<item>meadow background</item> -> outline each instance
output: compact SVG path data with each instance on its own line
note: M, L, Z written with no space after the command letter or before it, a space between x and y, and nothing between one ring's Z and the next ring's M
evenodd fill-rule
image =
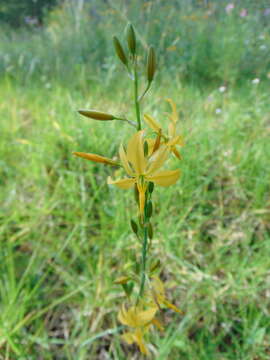
M159 68L155 83L144 103L144 111L153 115L165 126L168 107L164 100L169 97L175 101L179 111L180 125L186 144L182 151L183 161L172 160L172 168L180 167L183 175L175 187L157 190L155 197L155 255L163 262L162 275L169 288L168 297L184 311L183 316L164 310L165 333L153 335L151 348L153 359L190 360L270 360L270 203L269 199L270 109L269 96L270 74L270 6L268 1L242 0L234 1L162 0L47 1L51 8L44 8L45 1L4 1L0 0L0 307L0 360L109 359L141 359L136 349L121 344L116 316L124 295L113 280L122 274L121 269L129 261L128 254L138 246L128 224L134 209L132 193L107 186L106 181L111 169L72 157L72 151L94 152L110 157L116 154L120 141L131 133L125 124L111 122L104 125L76 114L78 108L92 108L133 117L131 81L123 75L123 69L113 51L112 35L117 34L123 41L125 25L130 21L134 24L142 54L150 43L157 49Z

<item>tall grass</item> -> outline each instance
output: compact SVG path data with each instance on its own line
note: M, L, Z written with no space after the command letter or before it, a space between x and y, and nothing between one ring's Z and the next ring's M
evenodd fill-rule
M82 76L90 82L98 80L100 71L111 69L113 65L111 38L113 33L119 33L129 20L136 26L142 47L151 42L159 50L160 64L165 64L166 71L178 76L182 80L216 82L235 82L245 78L266 77L270 70L269 63L265 60L270 54L269 15L267 11L267 1L258 3L241 0L230 13L226 12L227 1L211 2L181 0L168 2L160 1L122 1L93 2L83 1L66 1L52 11L48 17L45 27L17 32L1 31L0 73L31 82L33 78L44 79L48 77L67 82ZM240 17L243 9L247 10L246 16ZM93 76L93 67L98 70ZM116 80L112 73L111 77Z

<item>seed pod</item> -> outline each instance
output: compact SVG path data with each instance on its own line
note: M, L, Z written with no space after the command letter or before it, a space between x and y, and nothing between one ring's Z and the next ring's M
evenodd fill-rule
M128 61L123 48L120 42L116 36L114 36L113 39L114 47L117 55L123 64L126 66L128 65Z
M154 188L154 183L153 182L149 182L148 189L149 193L151 194L153 192Z
M79 113L84 116L90 118L97 120L105 121L108 120L113 120L117 118L114 115L98 111L94 110L78 110Z
M152 207L152 202L150 199L147 204L146 211L146 217L149 218L152 216L153 206Z
M132 55L135 55L136 51L136 37L134 29L132 25L133 24L129 24L127 28L127 41L129 49Z
M148 49L147 64L147 78L149 83L151 83L153 80L155 74L156 68L156 59L155 52L153 46L150 46L149 51Z
M133 231L137 236L138 233L138 226L136 222L132 219L131 218L130 223L131 227Z
M148 226L148 235L150 240L154 239L153 238L153 228L151 223L149 221Z

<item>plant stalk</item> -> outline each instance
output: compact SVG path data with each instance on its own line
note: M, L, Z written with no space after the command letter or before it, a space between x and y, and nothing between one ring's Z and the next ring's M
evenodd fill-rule
M140 109L140 105L138 97L138 82L137 65L137 60L135 55L134 60L134 100L136 112L137 124L137 128L139 132L141 129L141 124Z

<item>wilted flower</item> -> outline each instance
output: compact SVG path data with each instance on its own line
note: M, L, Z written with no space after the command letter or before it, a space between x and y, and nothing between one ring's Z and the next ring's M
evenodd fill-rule
M160 145L164 145L180 159L181 159L181 155L176 148L176 145L183 146L184 144L182 135L176 135L176 127L178 116L175 103L171 99L167 99L171 106L172 110L170 117L170 122L168 128L168 133L166 136L163 132L161 127L157 121L149 115L145 114L144 118L149 127L158 135L156 141L150 139L148 140L150 147L150 149L154 152Z
M118 315L118 319L122 324L132 328L132 331L127 332L122 335L123 340L130 344L136 343L138 345L141 353L148 355L148 351L144 341L144 336L147 332L151 324L155 324L155 321L153 322L157 309L156 307L151 307L147 310L143 310L140 306L133 306L128 309L123 305Z

